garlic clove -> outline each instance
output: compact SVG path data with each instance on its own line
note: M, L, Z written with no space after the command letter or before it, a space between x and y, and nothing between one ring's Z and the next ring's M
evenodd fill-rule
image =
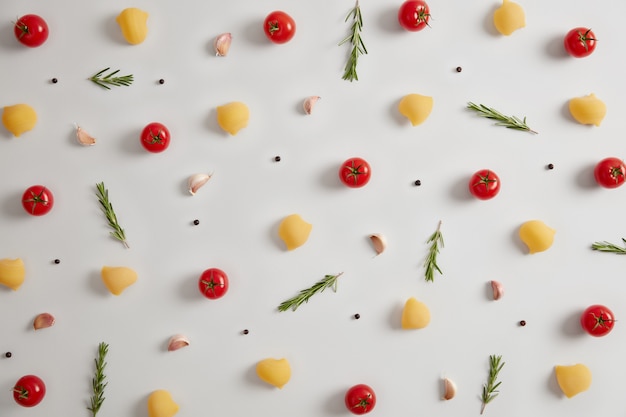
M80 127L81 126L76 125L76 135L78 142L82 145L87 146L91 146L95 144L96 143L96 139L90 135Z
M207 183L212 176L212 174L195 174L190 176L188 180L188 190L191 195L195 195L196 193L203 185Z
M450 400L455 397L456 393L456 386L454 382L448 378L444 378L443 380L444 392L442 399L445 400Z
M499 300L504 294L504 288L502 284L500 282L492 280L491 282L491 286L493 294L493 299L495 300Z
M386 239L383 235L379 234L373 234L369 236L369 238L377 255L383 253L386 248L387 243Z
M175 351L184 347L189 346L190 342L189 341L185 336L181 334L178 334L173 336L169 339L168 346L168 351Z
M214 42L214 48L217 56L226 56L229 50L231 44L232 38L231 33L224 33L217 36Z
M322 97L316 96L310 96L305 99L303 103L303 107L305 114L310 115L312 112L313 108L316 103Z
M42 313L38 315L37 315L35 319L34 318L33 326L34 330L37 330L50 327L55 323L55 317L48 313Z

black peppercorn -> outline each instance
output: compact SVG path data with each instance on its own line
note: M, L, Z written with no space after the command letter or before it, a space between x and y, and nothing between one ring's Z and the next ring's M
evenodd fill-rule
M275 156L274 160L277 162L280 162L281 161L281 157L279 156Z
M51 81L54 85L55 84L58 82L58 79L56 78L52 78Z
M554 169L554 164L551 163L547 165L547 168L550 170Z
M520 326L524 326L526 325L526 321L525 320L521 320L519 323Z
M5 355L6 358L10 358L12 357L12 353L10 352L6 352Z
M360 320L360 313L359 315L358 313L354 315L354 318L358 320L359 318Z
M199 225L200 223L201 222L197 219L193 221L194 226L195 225Z
M245 329L241 332L245 335L247 335L249 332L249 330L247 329Z
M415 180L414 185L417 186L421 186L421 180Z
M462 67L458 66L457 68L456 66L456 72L460 73L461 71L462 73Z
M165 82L165 80L163 79L159 79L159 84L164 84Z
M60 259L55 259L54 262L56 264L60 264L61 260L60 262Z

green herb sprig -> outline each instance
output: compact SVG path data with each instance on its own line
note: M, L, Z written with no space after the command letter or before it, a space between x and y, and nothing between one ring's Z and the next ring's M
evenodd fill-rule
M363 24L362 16L360 6L358 0L356 0L355 6L348 14L345 19L345 23L351 18L353 19L353 23L351 27L351 33L338 44L340 46L348 42L352 45L352 49L345 67L344 74L342 78L351 82L358 79L356 69L359 56L363 55L368 53L361 36Z
M102 182L96 184L97 190L97 194L101 207L102 211L105 215L107 219L109 226L113 229L110 233L114 238L122 242L126 248L129 248L126 238L124 229L120 226L116 215L112 205L109 200L108 191L105 187L104 183Z
M308 302L311 297L317 293L322 293L325 289L331 287L335 293L336 292L337 286L337 279L344 273L342 272L335 275L324 275L326 276L311 287L300 291L298 295L283 302L279 305L278 310L282 312L292 309L293 312L301 305Z
M105 360L108 350L109 345L103 342L101 342L98 347L98 356L95 360L95 373L92 382L92 387L93 393L91 397L91 406L86 408L92 412L92 417L95 417L100 409L105 399L104 394L104 390L108 383L109 382L105 382L106 376L104 373L105 368L107 364Z
M440 268L437 263L437 256L440 252L440 248L444 248L444 243L443 236L441 232L441 226L442 222L439 221L437 228L433 234L429 238L426 243L430 244L429 251L428 255L424 263L425 269L425 280L429 282L434 282L434 274L436 270L439 274L443 274Z
M490 355L489 359L490 365L488 380L486 384L484 384L481 397L482 403L480 414L484 412L486 405L496 398L499 392L498 389L502 382L497 380L499 373L502 369L505 364L502 360L502 356Z
M626 239L622 238L622 242L625 246L623 247L616 244L605 241L599 242L594 242L592 245L592 250L596 250L596 251L613 253L618 254L626 254Z
M130 86L134 80L132 74L122 76L114 77L120 70L116 70L105 76L102 75L111 68L107 67L94 75L88 79L101 87L111 90L110 86Z
M480 116L497 121L496 125L516 130L525 131L535 134L539 133L530 128L526 123L526 116L522 119L516 116L507 116L496 110L482 104L478 105L468 101L467 108L476 111Z

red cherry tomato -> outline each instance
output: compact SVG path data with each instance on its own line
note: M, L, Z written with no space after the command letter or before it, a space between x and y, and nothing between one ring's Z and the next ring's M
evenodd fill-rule
M362 187L369 182L371 175L371 168L368 162L361 158L353 157L345 161L341 166L339 170L339 178L347 187L356 188Z
M605 306L596 304L597 305L592 305L585 309L580 318L581 327L592 336L599 337L607 335L613 329L615 321L613 312Z
M39 216L47 214L53 207L54 203L54 198L52 192L47 188L41 185L34 185L28 188L27 188L22 197L22 205L26 212L34 216Z
M482 200L487 200L493 198L499 193L500 187L500 178L492 171L484 169L478 171L472 175L468 184L470 193L475 197Z
M602 160L594 167L594 176L597 183L601 186L607 188L616 188L622 185L625 180L626 170L626 166L623 161L618 158L610 157Z
M406 0L401 6L398 13L398 21L403 28L409 31L419 31L423 29L427 26L429 26L430 12L428 4L422 0Z
M269 40L277 44L282 44L287 42L292 39L295 34L296 26L294 19L286 13L282 11L273 11L264 19L264 31Z
M569 31L564 38L564 47L568 54L577 58L585 57L591 54L596 49L596 40L594 32L587 28L583 27L578 27Z
M26 407L32 407L38 405L43 399L46 393L46 387L43 381L38 377L34 375L24 375L15 384L13 388L13 396L15 401L20 405Z
M213 299L221 298L228 291L229 285L228 275L223 271L217 268L211 268L204 271L201 275L198 282L199 290L206 298Z
M145 126L145 127L141 133L140 138L142 146L148 151L154 153L158 153L167 149L170 143L170 132L162 123L152 122Z
M349 388L345 395L345 404L347 409L354 414L361 415L369 412L376 406L376 394L370 386L363 384L359 384Z
M43 44L47 40L49 33L48 26L44 19L37 15L29 14L23 16L16 21L14 27L14 32L15 36L19 42L28 47L37 47Z

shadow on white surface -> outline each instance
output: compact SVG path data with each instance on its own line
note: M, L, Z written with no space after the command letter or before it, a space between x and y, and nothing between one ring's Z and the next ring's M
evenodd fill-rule
M598 187L597 183L595 182L594 173L594 168L595 168L593 164L589 164L580 170L575 177L576 185L581 188L585 190L592 190Z
M561 329L563 334L568 337L574 338L578 338L585 335L585 334L581 327L580 322L580 318L582 311L573 311L563 320Z

